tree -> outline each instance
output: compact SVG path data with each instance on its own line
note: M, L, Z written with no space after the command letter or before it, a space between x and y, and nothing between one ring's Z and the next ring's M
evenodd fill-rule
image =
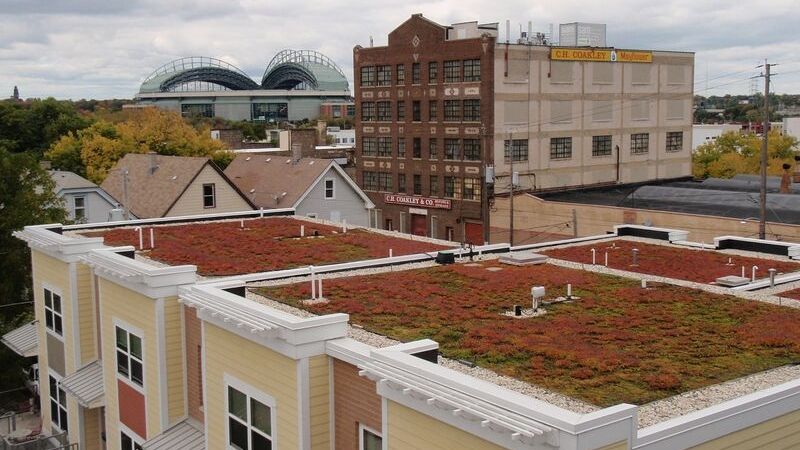
M231 161L232 155L225 150L222 143L211 138L210 129L206 126L196 129L186 122L179 114L154 108L148 108L130 113L127 119L118 123L98 121L88 128L62 136L50 149L45 156L52 161L53 167L78 173L99 184L104 180L109 170L127 153L142 153L155 152L162 155L187 156L208 156L223 168Z
M0 101L0 142L4 143L6 150L13 152L31 152L38 157L64 134L82 129L90 124L91 120L79 114L70 102L56 100L50 98L43 100L37 100L22 102L10 100Z
M0 304L32 300L30 254L26 244L13 236L12 232L21 229L27 225L60 222L65 220L66 214L62 202L54 193L55 184L46 171L42 169L32 155L25 153L12 153L0 146L0 219L0 265L3 269L0 278ZM7 319L19 313L23 309L17 308L1 308L0 318Z
M693 175L697 178L717 177L728 178L740 173L747 173L754 174L759 173L762 138L754 134L742 134L738 132L728 132L723 134L714 141L700 145L693 154ZM772 175L779 175L783 172L782 165L786 163L793 165L795 152L798 151L798 140L790 136L784 136L776 131L770 131L768 145L768 173Z

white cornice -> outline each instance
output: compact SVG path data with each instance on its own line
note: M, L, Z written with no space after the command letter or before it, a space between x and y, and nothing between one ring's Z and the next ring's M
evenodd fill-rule
M349 316L345 314L332 314L308 318L301 318L269 307L223 290L219 286L207 285L195 285L181 288L178 300L185 305L196 309L200 318L245 338L252 340L284 355L296 359L325 353L325 341L342 338L346 335Z
M109 248L104 249L92 250L81 259L93 269L95 274L100 277L116 282L125 287L138 292L153 299L177 295L178 287L195 283L197 279L196 272L196 266L192 265L170 266L163 267L152 265L148 263L123 256Z
M36 249L48 255L65 262L75 262L91 250L103 247L103 238L71 237L60 234L51 230L54 228L61 228L62 224L49 224L43 225L26 226L23 230L13 232L14 236L26 242L31 249Z

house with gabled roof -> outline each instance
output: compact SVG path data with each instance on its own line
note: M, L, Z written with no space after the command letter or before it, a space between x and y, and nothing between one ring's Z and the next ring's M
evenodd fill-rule
M116 165L102 184L103 189L119 200L128 213L139 218L151 218L234 212L254 209L253 205L243 193L231 182L220 168L207 157L164 156L151 153L149 154L126 154Z
M54 190L55 194L64 201L64 206L67 212L68 219L78 223L94 223L112 220L112 211L119 207L119 201L93 182L73 172L56 170L52 170L47 172L55 183ZM131 218L138 218L131 214Z
M335 161L331 160L312 158L297 159L290 156L279 156L264 154L242 154L237 156L225 170L225 174L248 198L258 208L268 209L283 208L295 208L295 214L316 218L362 226L370 226L370 212L375 206L366 195Z

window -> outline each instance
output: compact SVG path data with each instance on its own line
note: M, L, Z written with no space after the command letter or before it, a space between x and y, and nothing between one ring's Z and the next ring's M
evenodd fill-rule
M377 86L387 86L391 85L391 66L387 65L377 66Z
M472 59L470 60L466 60L463 62L464 72L464 82L471 82L480 81L480 59Z
M444 61L444 82L446 83L461 82L461 61Z
M73 197L74 206L73 209L73 217L76 222L80 222L84 220L86 216L86 196Z
M612 139L611 135L604 135L600 136L592 136L592 156L610 156L612 153Z
M418 137L414 137L412 141L412 158L419 159L421 158L421 138Z
M457 177L445 176L444 179L444 197L449 198L453 198L457 199L460 198L460 194L461 186L460 181Z
M393 231L393 222L391 218L387 218L385 221L385 229L389 231Z
M401 193L406 193L406 179L405 174L398 174L398 192Z
M507 162L513 155L513 161L528 161L528 139L515 139L513 140L504 140L504 158Z
M438 81L438 62L429 62L428 65L428 82L431 84L436 84Z
M405 76L405 65L403 64L398 64L396 67L396 75L397 83L398 85L402 85L404 84Z
M359 425L359 450L382 450L382 439L379 433L360 424Z
M457 160L461 159L460 144L459 139L444 139L444 159L449 160Z
M346 112L347 116L352 117L356 116L355 115L355 106L354 104L350 104L346 106Z
M392 174L384 172L378 172L378 186L381 191L392 192L393 190L393 179Z
M288 103L253 103L251 110L252 120L257 121L261 121L276 122L288 120Z
M116 328L117 371L117 372L125 378L130 380L138 386L143 387L143 371L142 338L118 326Z
M325 199L334 199L335 197L334 186L334 179L326 179L325 182Z
M430 100L429 103L429 120L432 121L436 121L438 117L438 104L437 100Z
M405 119L405 102L403 101L397 101L397 121L404 121Z
M420 84L420 63L412 63L412 84Z
M480 200L481 196L481 182L479 178L463 178L463 199L468 200Z
M59 336L63 336L63 324L61 299L60 295L56 294L48 289L44 289L45 316L46 328L52 331Z
M413 174L413 194L418 195L422 195L422 188L421 175L417 174Z
M421 102L416 100L412 102L412 121L416 122L420 122L421 120Z
M649 133L638 133L636 134L631 134L631 154L644 154L648 153L649 149Z
M376 138L372 137L362 137L362 156L368 156L373 157L377 155L377 142Z
M377 157L392 157L392 137L378 137L377 140Z
M242 450L272 450L273 433L272 432L274 419L272 411L272 404L258 400L228 385L227 390L227 398L228 440L230 448Z
M374 102L363 102L361 105L361 113L362 121L376 121L376 108Z
M450 226L446 226L445 229L446 240L451 241L455 240L454 239L454 228Z
M572 154L572 137L561 137L559 138L551 138L550 143L550 159L567 159L571 158Z
M444 121L461 121L461 101L457 100L444 100Z
M50 375L49 378L49 390L51 413L51 420L54 426L60 430L66 432L68 431L67 400L65 391L61 388L57 379Z
M181 106L181 110L182 116L187 117L214 117L214 104L185 104Z
M480 121L480 99L468 99L463 101L463 121Z
M120 432L120 437L121 447L120 445L121 450L142 450L142 445L135 441L132 437L128 436L125 432Z
M438 158L438 143L437 138L430 138L429 141L429 159L433 160Z
M666 152L678 152L682 150L683 144L683 132L666 132Z
M430 175L429 183L429 188L430 196L438 196L439 194L439 186L438 175Z
M368 66L366 67L361 67L360 71L361 73L361 86L366 87L370 87L375 85L376 77L376 68L373 66Z
M391 102L387 101L381 101L377 103L377 121L392 121L391 112Z
M212 184L203 184L202 188L203 196L203 204L204 208L215 208L215 184L211 183Z
M376 191L379 189L378 180L378 172L365 171L362 175L363 178L362 183L364 190L372 191Z
M403 137L399 137L398 140L398 148L397 157L400 158L405 158L406 156L406 149L405 138Z
M481 160L481 144L479 139L464 139L463 141L464 159L470 161L477 161Z

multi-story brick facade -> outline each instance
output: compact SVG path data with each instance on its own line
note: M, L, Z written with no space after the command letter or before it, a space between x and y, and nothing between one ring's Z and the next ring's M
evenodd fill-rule
M356 73L356 106L357 180L376 205L372 224L378 227L459 241L483 242L481 197L483 164L491 164L492 158L494 59L496 28L445 27L415 15L389 34L387 47L354 48L354 65Z

